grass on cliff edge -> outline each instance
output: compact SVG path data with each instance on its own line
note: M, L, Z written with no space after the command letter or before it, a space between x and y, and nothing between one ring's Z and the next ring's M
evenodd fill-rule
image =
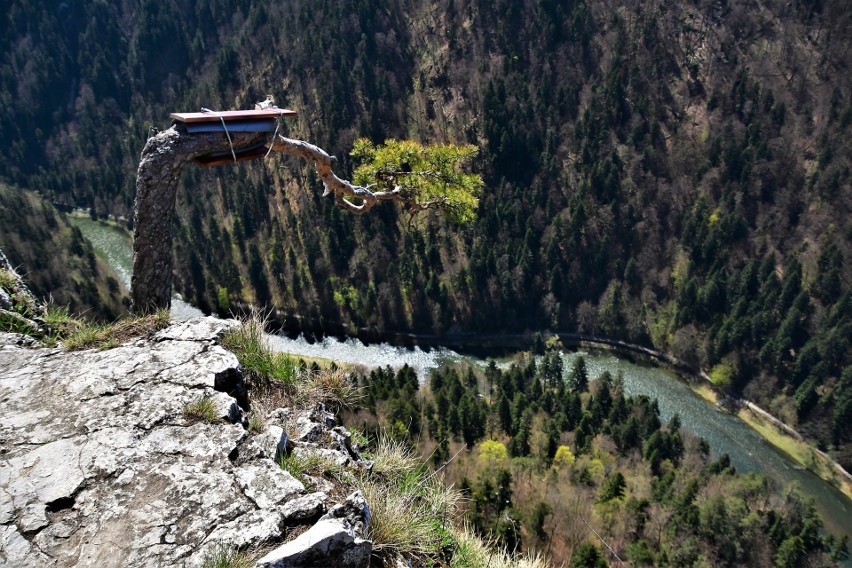
M24 334L34 338L49 346L54 346L61 341L67 350L77 350L89 348L109 349L133 338L149 335L168 326L170 322L170 313L168 309L160 310L150 315L139 316L128 314L109 324L90 322L79 317L72 316L68 307L48 302L42 306L30 295L17 293L18 279L6 269L0 269L0 288L6 291L13 303L12 310L0 313L0 331Z
M318 402L330 405L332 410L350 406L359 398L359 390L347 371L332 362L325 369L313 361L310 366L302 359L297 359L288 354L274 351L263 336L268 320L256 311L241 320L241 325L225 333L220 341L223 346L236 354L250 385L253 402L259 402L264 406L273 407L288 403L303 407L311 406Z
M436 565L460 568L508 567L543 568L547 565L542 556L512 556L493 543L483 539L467 527L458 524L457 504L462 497L459 491L446 485L440 477L428 469L414 451L402 442L383 437L378 440L374 451L367 456L374 462L372 471L361 478L357 484L371 508L371 519L366 538L373 542L373 554L381 565L401 565L395 560L415 558L420 560L419 565L429 565L430 560Z
M170 313L168 309L162 309L151 315L127 315L112 323L106 324L91 323L69 318L62 320L62 325L71 329L63 340L63 344L67 350L77 350L90 348L109 349L117 346L131 339L150 335L170 325ZM61 309L57 317L63 318ZM67 309L64 316L67 317Z

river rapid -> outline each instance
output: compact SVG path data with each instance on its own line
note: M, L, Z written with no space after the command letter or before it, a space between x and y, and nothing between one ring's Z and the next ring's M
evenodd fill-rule
M737 417L721 411L697 395L671 371L664 368L634 364L609 352L592 352L577 351L562 353L566 374L578 356L585 356L590 378L595 378L608 370L614 377L620 370L623 374L626 394L633 396L643 394L657 399L662 419L669 420L675 413L679 414L683 427L708 441L713 455L728 454L739 472L759 472L767 477L779 491L788 484L796 483L803 493L813 498L828 530L838 536L847 535L852 542L852 502L837 489L789 459ZM444 348L398 347L384 343L367 345L353 338L343 340L327 337L320 341L310 341L301 336L295 339L282 335L270 335L267 340L274 349L304 357L321 357L368 367L385 366L399 367L406 364L416 369L421 380L425 381L431 371L446 363L465 363L482 369L487 364L485 360ZM82 217L73 217L72 221L92 243L97 254L114 269L122 285L129 289L132 260L132 249L128 233L117 227ZM172 318L182 320L202 315L200 311L176 297L172 303ZM852 560L843 564L852 567Z

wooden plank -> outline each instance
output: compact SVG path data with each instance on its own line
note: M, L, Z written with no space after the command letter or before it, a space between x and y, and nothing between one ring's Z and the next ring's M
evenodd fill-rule
M170 116L173 120L184 123L214 122L220 122L220 117L224 118L226 122L238 120L276 119L280 116L288 117L297 115L296 111L288 109L264 109L262 110L247 110L208 112L180 113L171 113Z
M226 121L226 125L229 132L273 132L276 127L276 121L271 119L265 119L263 120L250 120ZM205 132L224 132L223 126L220 121L213 122L204 122L186 123L187 132L191 134Z

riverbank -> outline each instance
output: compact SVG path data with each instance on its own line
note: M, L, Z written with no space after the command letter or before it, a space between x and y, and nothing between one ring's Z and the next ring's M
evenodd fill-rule
M825 481L835 486L852 501L852 475L829 456L811 445L800 435L789 432L790 428L767 412L748 401L742 401L743 405L737 412L737 416L756 431L765 439L790 458Z
M733 397L727 394L718 392L705 372L695 369L667 354L650 348L607 338L578 334L555 334L562 340L578 346L609 351L622 356L638 357L652 360L657 365L661 364L684 377L690 389L703 399L717 407L722 407L734 409L733 413L769 443L792 461L838 489L852 502L852 475L843 468L839 463L807 441L800 433L779 419L750 401Z
M791 460L841 491L852 502L852 475L828 455L812 445L800 434L777 418L750 401L735 398L723 394L725 402L724 406L735 409L734 414L767 441ZM704 373L699 373L694 376L702 382L688 381L691 390L708 402L718 407L723 405L718 392Z

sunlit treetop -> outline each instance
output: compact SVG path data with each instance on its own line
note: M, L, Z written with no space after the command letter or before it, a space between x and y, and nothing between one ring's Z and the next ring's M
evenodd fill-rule
M478 147L470 145L434 144L425 146L410 140L399 141L390 139L378 146L363 138L355 141L351 154L358 165L354 174L354 182L373 192L394 192L398 194L409 212L413 214L428 209L437 209L443 211L453 220L460 223L468 223L474 220L483 183L480 175L466 172L470 162L478 152Z

